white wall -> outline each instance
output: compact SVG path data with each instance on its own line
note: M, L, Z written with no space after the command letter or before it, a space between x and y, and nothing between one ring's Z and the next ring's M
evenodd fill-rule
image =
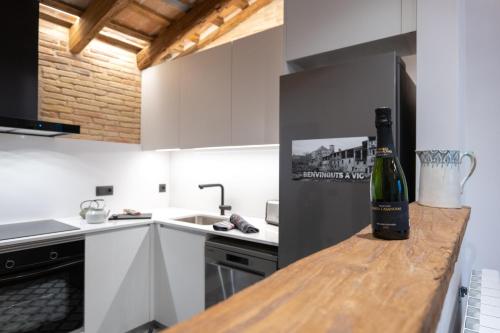
M78 214L80 201L95 198L95 185L114 185L115 195L103 197L108 207L119 213L123 208L148 209L172 206L204 210L219 214L220 193L218 189L199 189L197 184L219 182L226 187L226 203L233 206L233 211L247 216L264 217L266 200L278 198L279 174L279 148L234 149L210 151L144 152L137 145L63 139L28 137L0 134L0 223L38 219L74 216ZM167 183L167 193L158 193L158 183Z
M460 118L458 105L459 41L459 0L417 0L417 7L417 149L421 150L432 149L459 149L459 124Z
M481 268L488 267L500 270L500 260L496 257L499 252L500 224L496 208L500 202L500 181L497 175L500 162L500 151L497 145L500 140L500 44L497 39L500 34L500 1L496 0L418 0L417 81L418 91L417 110L417 149L450 148L472 151L476 154L478 161L477 170L465 188L464 203L472 207L472 213L461 252L461 269L464 283L468 278L471 268ZM468 162L464 162L464 168L468 167Z
M476 172L470 180L465 191L465 204L472 206L472 213L467 230L462 253L464 261L464 271L467 278L471 268L491 268L500 270L500 221L498 209L500 202L500 180L499 176L500 152L498 145L500 141L500 44L499 40L500 32L500 0L463 0L464 21L462 41L463 45L460 78L462 85L461 103L463 107L463 149L475 152L478 160L478 164Z
M64 217L78 215L81 200L95 198L95 185L114 185L114 196L103 197L110 208L118 213L124 208L138 209L168 207L169 201L168 192L161 194L157 191L159 183L169 183L169 153L142 152L139 145L83 141L68 139L57 139L19 136L0 134L0 223L35 219Z
M279 174L279 148L261 148L255 149L212 151L181 151L171 153L171 206L199 209L219 213L218 208L220 201L220 190L215 188L198 189L198 184L207 183L221 183L225 186L226 198L226 203L233 206L232 212L254 217L265 217L265 200L278 198Z
M497 39L500 34L500 0L418 0L417 66L417 148L421 149L452 148L475 152L478 160L478 167L464 190L463 203L473 208L456 268L461 275L461 285L467 285L471 269L491 268L500 270L500 261L498 257L500 250L500 223L497 210L500 200L498 169L500 162L500 151L497 146L500 141L500 44ZM446 301L452 307L457 297L452 297Z
M500 270L500 260L497 255L500 251L500 223L497 210L500 200L500 180L498 176L500 131L498 125L500 121L500 45L498 38L500 31L500 0L418 0L417 43L417 148L421 149L452 148L476 152L478 167L466 187L463 199L464 204L472 207L471 217L465 235L456 269L460 278L460 284L467 286L471 269L491 268ZM445 307L453 308L457 297L448 297L445 302ZM456 287L450 295L456 295Z

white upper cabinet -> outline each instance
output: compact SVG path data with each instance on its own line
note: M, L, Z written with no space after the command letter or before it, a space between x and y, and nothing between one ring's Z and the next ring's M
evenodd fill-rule
M142 111L141 142L144 150L161 149L215 147L237 145L275 144L279 142L279 79L284 66L283 57L283 27L278 27L229 43L147 69L142 74Z
M141 142L143 150L166 149L179 148L179 128L178 124L179 120L180 96L180 66L179 62L166 62L157 66L151 67L142 72L142 88L141 129Z
M231 145L231 44L227 44L179 59L181 65L180 116L179 130L180 148L191 148L221 146Z
M274 144L279 142L278 130L279 126L279 83L283 61L283 31L282 27L278 27L233 42L232 55L232 116L231 120L232 140L232 145L245 145Z
M402 9L401 13L402 17L401 19L402 25L402 33L406 33L414 31L416 31L416 21L417 5L416 0L402 0Z
M286 60L290 61L308 56L368 42L416 30L416 0L286 0L285 4L286 50Z

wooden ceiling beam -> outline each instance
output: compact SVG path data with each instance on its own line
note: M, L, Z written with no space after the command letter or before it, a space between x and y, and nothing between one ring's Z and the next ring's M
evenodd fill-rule
M212 20L211 23L219 27L223 25L224 23L224 18L220 16L218 16Z
M163 29L155 40L153 40L149 46L140 51L137 55L137 63L140 70L144 69L161 60L168 52L169 48L173 46L180 41L185 39L192 34L193 30L196 26L214 18L213 15L218 13L218 9L230 3L233 0L206 0L195 5L183 16L178 20L174 21L171 25Z
M60 1L54 0L40 0L40 3L45 5L59 10L72 15L80 17L81 16L83 11L80 9Z
M213 42L233 29L258 11L272 2L272 0L257 0L252 4L245 9L240 12L223 25L217 30L215 32L199 41L199 42L183 52L176 57L177 58L193 53L207 46Z
M85 11L82 14L79 20L70 28L69 35L69 48L72 53L76 54L81 52L88 44L93 39L97 36L102 28L108 23L109 23L112 17L131 3L131 0L94 0L89 5Z
M189 40L195 43L198 43L200 40L200 35L197 33L194 34L189 36L188 39Z
M202 34L213 26L219 27L224 24L228 17L232 17L236 11L242 11L242 7L248 6L248 1L244 0L232 0L226 6L222 7L215 12L212 16L212 18L203 24L200 24L194 27L191 33L200 35ZM191 40L191 35L187 39Z
M39 16L39 18L44 20L55 24L61 26L68 28L69 28L74 24L70 22L61 18L51 15L48 13L40 11Z
M41 4L39 8L39 14L40 18L53 23L64 27L69 28L75 23L78 17L59 10L57 10L52 7L46 6L48 5Z
M39 0L43 4L63 12L55 14L41 10L40 18L70 28L70 43L71 51L75 53L80 52L94 37L113 45L135 52L146 42L152 42L149 46L143 48L137 55L138 68L143 69L165 58L177 57L187 55L203 48L241 23L258 10L271 2L271 0L257 0L250 5L248 0L206 0L202 1L176 0L192 7L189 11L173 21L145 6L131 0L93 0L85 11L58 0ZM127 6L146 17L165 25L156 38L134 29L112 21L112 17ZM107 35L99 32L105 26L122 34L136 38L130 41L111 35ZM212 24L219 28L201 39L200 35ZM185 45L189 48L183 49L184 41L191 41ZM239 12L235 14L235 7ZM82 17L76 22L77 17ZM65 13L73 16L63 15Z
M106 27L107 27L133 37L141 40L150 42L155 38L134 29L118 24L112 21L108 23L107 22Z
M122 25L112 21L106 24L107 27L141 40L149 42L153 39L153 37L141 32ZM83 11L75 7L62 2L57 0L41 0L40 3L47 6L72 15L80 17L82 15ZM47 20L52 22L58 24L50 15L43 14ZM64 21L58 25L67 26L67 25Z
M40 19L50 22L63 27L69 28L75 23L78 18L69 14L65 12L55 10L54 8L42 4L40 7ZM104 28L97 36L96 38L102 41L107 43L135 53L137 53L145 45L139 45L145 43L144 39L129 40L125 38L119 38L118 34L117 36L116 36L105 33ZM129 35L122 32L125 37ZM121 31L115 30L119 32ZM108 28L112 29L111 27Z
M236 0L234 3L235 6L243 10L244 9L248 7L249 5L248 1L246 0Z
M147 7L136 2L131 2L128 8L129 9L137 13L138 14L148 18L149 19L156 21L161 24L165 26L169 25L170 23L169 19Z
M127 50L134 53L140 52L141 48L135 45L130 44L123 41L119 39L113 38L107 35L103 34L98 34L96 38L97 39L108 44Z

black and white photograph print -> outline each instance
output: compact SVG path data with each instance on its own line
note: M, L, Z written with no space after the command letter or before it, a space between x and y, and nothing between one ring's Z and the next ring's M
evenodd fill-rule
M292 140L292 170L293 180L308 181L314 180L318 181L363 182L369 181L375 157L376 141L376 137L349 137L345 138L334 138L299 140Z

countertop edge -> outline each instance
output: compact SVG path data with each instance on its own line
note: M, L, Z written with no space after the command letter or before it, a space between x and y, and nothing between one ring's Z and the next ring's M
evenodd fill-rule
M440 280L441 282L438 288L438 292L435 293L434 298L439 298L431 303L435 307L429 311L433 319L428 322L429 325L423 325L421 331L422 332L429 332L435 330L439 322L447 293L452 275L460 253L460 249L464 238L466 229L470 218L471 212L471 208L467 206L461 207L467 209L467 215L464 217L465 221L462 225L459 235L454 248L450 257L450 261L449 265L450 269L446 270L444 278Z
M79 217L55 218L57 221L80 228L75 230L10 239L0 241L0 251L5 252L19 245L54 240L61 238L67 238L82 235L82 236L109 231L150 225L155 224L178 230L204 234L216 235L269 245L278 246L278 227L269 225L263 227L267 230L261 230L262 235L269 230L274 230L276 233L276 242L270 239L264 238L265 239L256 238L258 234L247 234L234 230L227 232L216 231L210 226L203 226L193 225L186 223L174 221L173 218L195 214L215 215L210 213L173 207L160 210L161 211L156 218L154 213L152 219L123 220L124 221L110 221L99 224L87 224ZM248 217L250 223L259 223L262 219ZM173 211L169 217L169 210ZM259 229L263 229L261 224Z
M264 332L269 331L282 332L297 331L331 332L374 332L395 333L403 332L414 333L433 332L437 326L470 215L470 208L454 209L433 208L412 204L410 208L412 223L412 235L409 240L397 241L384 241L373 238L369 226L345 241L304 258L278 271L269 277L184 322L178 324L169 329L168 333L183 332L218 331Z

